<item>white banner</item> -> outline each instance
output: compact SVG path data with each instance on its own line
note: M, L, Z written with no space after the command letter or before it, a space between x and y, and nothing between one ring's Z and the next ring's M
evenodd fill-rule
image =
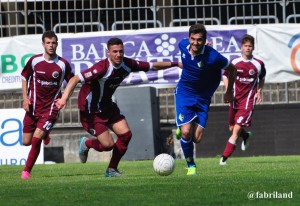
M0 165L25 165L31 146L22 146L22 130L23 126L22 122L25 115L25 109L0 109ZM37 160L36 159L36 164L44 164L44 146L42 143L39 156Z
M281 82L287 82L291 81L300 80L300 24L279 24L275 25L269 24L271 25L257 25L256 42L255 55L264 61L266 65L267 74L266 78L266 82L270 82L274 83Z
M180 57L178 46L179 41L183 38L188 38L188 27L173 27L171 28L161 28L145 29L134 31L114 31L68 34L58 34L59 42L57 53L68 60L71 64L73 70L77 73L89 67L98 61L106 57L106 43L109 38L113 36L121 38L124 42L125 46L125 56L145 61L179 61ZM267 72L266 83L278 83L299 80L300 68L300 35L299 24L270 24L268 25L237 25L207 26L208 34L208 40L213 43L213 47L229 59L241 54L240 53L241 39L243 34L247 33L253 35L256 39L254 55L265 62ZM20 74L27 60L34 54L42 53L44 51L42 45L41 34L37 35L26 35L0 39L0 62L1 66L0 77L0 90L21 89L21 79ZM137 84L176 84L181 73L178 68L174 68L157 72L139 73L130 75L123 83L126 85Z

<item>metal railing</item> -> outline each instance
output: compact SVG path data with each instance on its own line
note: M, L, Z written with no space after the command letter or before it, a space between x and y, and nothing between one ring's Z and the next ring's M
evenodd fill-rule
M137 29L176 26L186 26L197 22L201 22L208 25L246 24L299 23L300 4L300 0L242 0L238 1L218 0L203 0L191 1L169 0L130 0L126 1L114 0L27 0L23 1L15 0L0 0L0 36L3 37L26 34L35 34L40 33L41 26L45 30L54 30L59 33L71 33L119 30L133 30ZM32 28L33 24L36 27Z
M300 103L300 81L296 81L287 83L266 84L263 90L262 105L279 104L289 104ZM175 114L174 87L168 87L166 88L158 88L157 93L159 98L160 116L160 122L162 123L171 124L175 123ZM79 89L77 88L74 92L69 101L67 108L61 111L59 120L56 124L57 127L76 127L81 126L79 117L79 113L77 103L77 98ZM0 108L8 109L13 108L22 108L22 103L23 101L21 91L3 91L0 97ZM224 90L224 86L221 84L213 96L211 106L213 107L218 106L222 106L226 105L223 101Z

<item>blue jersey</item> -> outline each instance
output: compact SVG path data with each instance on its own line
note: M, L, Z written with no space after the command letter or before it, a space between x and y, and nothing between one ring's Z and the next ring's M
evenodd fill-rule
M183 93L187 95L191 95L196 96L209 101L218 87L220 83L222 74L222 69L226 68L230 63L230 61L210 46L204 46L200 54L196 56L192 56L189 52L190 45L188 39L184 39L178 44L181 52L182 65L182 73L176 89L176 93Z

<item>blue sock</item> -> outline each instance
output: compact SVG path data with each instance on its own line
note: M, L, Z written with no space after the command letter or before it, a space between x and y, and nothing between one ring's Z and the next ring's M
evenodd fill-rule
M194 160L193 155L194 145L192 139L192 138L188 140L186 140L183 138L181 138L180 141L183 152L187 163L188 167L195 166L196 166Z

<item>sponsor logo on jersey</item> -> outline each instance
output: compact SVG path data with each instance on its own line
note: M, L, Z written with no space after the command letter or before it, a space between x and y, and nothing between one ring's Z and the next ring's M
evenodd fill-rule
M41 84L42 86L46 85L47 86L56 86L59 84L57 82L53 82L43 81L42 79L42 81L38 79L37 82Z
M237 77L237 80L243 83L250 83L254 81L254 78L243 78Z

